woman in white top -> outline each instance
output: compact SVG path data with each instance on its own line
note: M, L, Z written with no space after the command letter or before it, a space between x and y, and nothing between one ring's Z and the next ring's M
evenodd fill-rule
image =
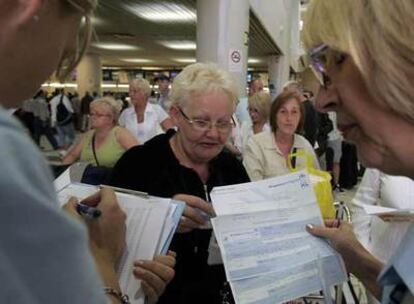
M253 95L249 97L248 102L248 111L251 121L244 121L241 127L241 131L242 151L244 152L249 139L252 135L257 134L263 131L270 131L269 120L269 116L271 104L271 97L269 94L262 91Z
M158 105L149 103L148 100L151 93L151 88L149 82L142 78L131 80L129 88L129 95L131 99L132 107L129 108L123 111L119 119L119 125L129 130L138 140L142 144L148 140L166 130L174 127L172 121L166 112Z
M300 100L294 95L290 93L281 93L271 105L270 116L270 120L271 132L262 132L251 137L246 147L243 161L250 178L254 181L276 176L287 174L290 170L287 164L289 154L295 150L305 150L308 154L312 155L314 168L319 169L319 164L313 148L305 138L295 133L302 129L304 115ZM296 163L296 167L304 167L305 160L297 158Z
M405 235L410 225L409 221L383 221L380 217L367 215L364 211L364 205L374 205L398 209L414 209L414 181L406 177L387 175L375 169L367 169L356 194L352 201L355 213L353 221L353 229L358 239L368 251L382 262L387 263L399 245L402 239ZM369 303L380 303L370 294L368 294Z
M385 207L400 209L414 209L414 181L405 177L387 175L375 169L367 169L356 194L352 202L355 207L355 214L353 222L354 230L359 240L372 254L383 262L387 262L399 244L409 226L409 222L394 222L390 221L386 222L376 216L370 216L365 213L363 207L365 205L375 205Z

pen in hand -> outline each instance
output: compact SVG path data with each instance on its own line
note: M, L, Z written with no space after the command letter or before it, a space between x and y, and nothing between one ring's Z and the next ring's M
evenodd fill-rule
M79 214L91 219L95 219L100 217L102 213L101 210L98 209L94 207L89 206L85 204L79 203L76 204L76 209Z

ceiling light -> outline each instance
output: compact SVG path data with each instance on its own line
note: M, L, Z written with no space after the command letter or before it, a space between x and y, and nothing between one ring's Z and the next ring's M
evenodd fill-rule
M129 88L129 84L114 84L108 83L104 83L100 86L103 88Z
M196 59L194 58L177 58L173 59L174 61L182 63L195 63L196 61Z
M135 50L140 49L136 46L124 44L110 43L94 43L93 46L99 48L107 50Z
M123 61L133 63L148 63L153 62L153 60L141 58L127 58L123 59L120 59Z
M141 67L142 70L161 70L164 68L158 67Z
M262 62L260 61L262 60L255 58L249 58L248 61L248 63L253 64Z
M192 41L159 41L160 44L166 47L171 49L184 50L195 50L196 48L196 43Z
M185 6L180 4L164 2L165 3L153 4L124 4L124 8L130 12L144 19L156 22L195 22L196 18L196 13L194 9Z

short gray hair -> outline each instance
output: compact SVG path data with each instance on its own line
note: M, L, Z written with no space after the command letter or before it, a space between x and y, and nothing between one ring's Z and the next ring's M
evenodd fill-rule
M133 87L142 91L145 95L147 99L151 96L151 92L152 90L149 82L145 79L140 77L132 80L129 85Z
M233 104L234 107L237 102L237 89L231 75L226 71L211 63L197 63L186 66L176 77L173 82L169 97L173 105L184 106L192 96L217 91L222 91L228 95L230 100Z

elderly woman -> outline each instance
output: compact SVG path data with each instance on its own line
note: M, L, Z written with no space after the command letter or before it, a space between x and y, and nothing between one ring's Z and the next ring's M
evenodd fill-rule
M65 156L62 162L65 164L71 164L79 159L82 161L87 162L95 166L102 166L112 168L125 151L138 144L137 139L127 130L117 125L119 115L122 105L115 100L109 97L105 97L94 101L90 104L90 120L91 130L83 134L77 145L71 148Z
M269 116L271 104L271 98L269 94L264 92L259 92L254 94L248 98L248 111L251 121L244 121L241 126L240 133L242 144L242 150L244 151L249 139L252 135L260 133L263 131L270 131L269 120Z
M174 236L172 249L177 252L176 276L159 303L210 303L208 304L221 303L221 293L225 279L224 269L222 265L208 265L221 263L213 255L219 255L217 244L211 239L212 231L208 226L207 219L213 212L209 199L209 193L213 187L218 186L247 182L249 179L242 165L231 153L222 151L234 124L232 116L236 99L236 90L229 74L213 65L197 63L186 67L174 80L170 95L171 104L170 113L178 131L171 130L154 138L143 145L135 147L126 152L114 168L111 183L116 186L137 190L164 197L172 197L186 202L186 207L179 226L179 233Z
M414 23L414 4L412 0L391 1L385 0L357 0L353 1L331 0L314 0L308 9L303 35L305 45L309 52L312 65L322 84L316 100L316 105L319 111L337 111L338 126L346 139L356 144L360 160L368 167L374 167L388 174L402 175L414 179L414 83L413 76L414 32L407 24ZM414 228L411 224L405 237L386 267L374 257L357 241L350 225L336 222L327 222L327 227L308 227L309 232L330 239L331 243L343 256L348 270L358 276L373 294L382 299L383 303L414 303L414 270L412 260L414 253ZM383 268L382 276L377 279Z
M302 136L296 133L302 128L304 115L299 98L295 94L289 93L281 93L272 104L270 111L270 118L271 132L264 132L252 136L247 145L244 155L243 162L251 180L259 180L271 177L283 175L289 173L290 169L288 165L289 158L289 154L293 152L303 150L312 157L314 167L319 169L319 164L317 158L313 149L309 142ZM306 159L300 158L293 158L292 167L304 167Z
M151 88L149 82L142 78L131 80L129 88L129 95L133 106L125 110L124 110L119 118L119 125L129 130L138 140L142 144L162 132L174 127L174 125L168 115L160 105L148 103L148 100L151 94Z
M87 46L91 31L91 14L96 5L96 0L62 0L46 1L30 0L20 1L0 0L1 14L0 41L0 61L2 68L0 87L0 140L2 144L0 151L1 162L0 167L0 230L2 269L0 273L1 290L0 303L109 303L121 303L121 292L115 270L125 243L125 215L120 208L113 191L106 188L82 202L100 209L105 216L93 221L84 221L76 211L76 200L71 199L65 207L67 214L58 208L57 200L50 173L40 153L27 136L22 127L3 108L18 107L21 101L31 96L48 76L59 66L57 76L63 80L76 65ZM143 280L147 293L152 301L161 293L173 272L174 257L164 256L152 261L143 261L134 270ZM77 36L83 16L86 30L82 36L85 40L79 46Z

